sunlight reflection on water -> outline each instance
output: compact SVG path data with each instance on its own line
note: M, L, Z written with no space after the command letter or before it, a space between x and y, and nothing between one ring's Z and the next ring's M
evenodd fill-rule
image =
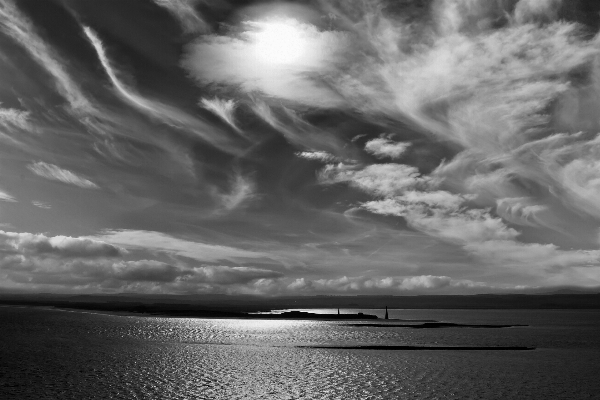
M2 308L0 312L3 324L0 334L0 399L95 399L108 398L131 399L382 399L412 398L427 399L542 399L593 398L600 390L600 384L596 376L600 360L599 317L597 312L545 311L494 312L441 310L433 311L403 310L403 315L411 314L424 318L435 316L448 320L521 323L529 323L529 327L501 329L442 329L420 330L344 326L343 322L309 321L202 319L135 317L29 309ZM525 352L461 351L377 351L297 348L298 344L352 344L356 343L446 345L534 345L538 350Z

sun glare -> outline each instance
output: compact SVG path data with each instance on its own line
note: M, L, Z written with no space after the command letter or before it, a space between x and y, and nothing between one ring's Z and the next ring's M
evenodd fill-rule
M307 41L304 37L305 33L302 29L292 22L265 22L256 25L258 29L253 35L256 51L259 58L265 62L277 64L291 64L299 60L305 54L307 46Z

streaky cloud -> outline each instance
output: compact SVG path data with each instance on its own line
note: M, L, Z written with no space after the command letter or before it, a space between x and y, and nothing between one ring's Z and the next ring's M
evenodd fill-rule
M253 180L237 172L230 178L230 189L227 193L216 192L215 195L220 203L221 207L217 212L227 211L228 212L242 207L257 196L255 192L256 186Z
M36 207L44 209L51 209L52 207L50 204L38 201L33 201L30 203Z
M99 189L99 186L91 181L80 176L68 170L59 167L55 165L39 161L28 165L27 168L35 174L50 180L53 180L80 187L86 189Z
M67 70L66 63L62 57L47 44L37 32L31 21L24 15L19 10L15 3L10 0L2 0L0 3L0 27L7 35L11 37L25 49L37 63L49 73L54 79L56 87L60 94L67 100L74 111L87 112L93 110L93 106L86 97L77 83L72 79Z
M144 249L175 254L206 262L217 262L220 260L234 260L238 258L256 259L257 258L272 258L269 254L261 252L246 250L228 246L212 244L178 238L164 233L152 231L134 230L109 230L92 237L93 239L100 240L133 249Z
M507 221L518 225L533 226L544 226L544 224L540 222L540 218L539 214L549 212L549 207L537 204L528 198L503 198L497 200L497 207L496 211L500 217Z
M0 190L0 201L11 202L17 202L17 199L11 195L6 192L2 190Z
M30 112L20 110L12 108L0 108L0 124L6 128L14 127L19 128L24 130L31 129L30 121Z
M236 101L231 99L226 100L215 98L211 99L203 98L200 101L200 105L218 116L230 126L236 130L236 131L241 133L241 131L236 124L234 113L237 105Z
M119 79L117 71L113 67L106 53L104 46L96 33L88 27L84 27L83 29L86 36L94 48L103 67L118 95L128 103L144 113L151 118L155 118L169 125L189 132L217 148L229 154L236 154L241 151L240 146L229 139L226 133L170 105L164 104L158 101L146 98L137 93L127 86Z
M338 157L334 156L334 155L324 151L303 151L295 153L298 157L305 159L310 160L320 161L324 163L329 163L337 161L340 161Z
M282 134L290 143L302 149L316 151L325 151L337 155L345 154L344 143L338 138L329 132L321 129L307 122L291 109L279 106L279 113L275 113L274 108L259 98L253 97L251 108L258 117Z
M245 284L258 279L264 279L277 278L283 275L281 272L252 267L234 267L218 265L213 266L209 266L193 267L193 276L188 279L188 281L225 285L241 284Z
M209 26L195 8L195 5L204 0L153 0L156 4L168 10L172 15L178 19L185 33L203 33L209 31Z

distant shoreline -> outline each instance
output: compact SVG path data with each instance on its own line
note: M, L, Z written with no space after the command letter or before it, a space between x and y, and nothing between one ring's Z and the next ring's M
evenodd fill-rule
M49 294L9 294L0 292L0 304L43 305L70 308L85 308L103 311L125 311L176 314L190 313L194 314L199 310L209 311L237 316L247 313L269 312L273 310L326 309L383 310L386 306L390 309L435 309L478 310L559 309L600 310L600 293L515 294L457 295L385 296L367 296L363 295L349 296L306 296L266 297L246 295L160 295L138 294L97 294L75 295Z
M110 309L104 305L100 307L89 305L85 305L75 304L71 306L65 305L23 304L8 304L0 302L0 307L15 307L44 309L71 312L93 313L98 314L122 316L152 317L171 318L196 318L241 319L284 320L308 320L331 321L365 321L378 319L377 316L362 313L354 314L323 314L303 312L297 314L293 312L277 314L253 314L245 313L223 312L208 310L197 310L193 311L185 310L162 310L158 311L154 310L150 307L142 311L136 311L132 309Z
M424 351L429 350L438 351L442 350L461 351L527 351L536 350L536 347L514 346L405 346L383 345L364 345L360 346L296 346L299 348L322 349L345 350L371 350L404 351L413 351L420 350Z

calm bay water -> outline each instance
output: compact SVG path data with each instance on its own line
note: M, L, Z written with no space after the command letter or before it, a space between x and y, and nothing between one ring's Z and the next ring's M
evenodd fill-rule
M530 310L390 310L390 318L423 319L474 324L524 324L530 326L496 329L452 328L420 329L343 326L344 322L166 318L113 315L34 308L0 307L0 399L11 399L380 399L600 399L600 311ZM297 348L309 345L358 345L362 344L448 346L529 346L538 348L532 351L399 351ZM347 312L384 313L368 310L341 310Z

